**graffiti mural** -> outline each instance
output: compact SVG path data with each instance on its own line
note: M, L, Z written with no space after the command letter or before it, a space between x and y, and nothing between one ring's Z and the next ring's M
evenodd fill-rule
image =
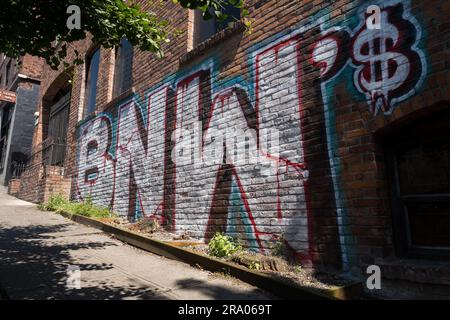
M346 68L351 68L354 75L354 85L368 103L373 115L391 113L395 105L414 93L424 77L425 65L423 54L417 46L421 31L404 2L395 1L382 6L381 23L384 32L366 29L364 10L360 16L360 25L353 30L339 26L324 28L319 20L272 38L252 48L248 54L248 73L245 82L239 74L235 79L217 80L217 61L210 58L190 70L182 70L151 90L143 100L137 95L118 105L116 114L102 114L82 124L79 130L76 193L79 200L91 195L95 203L111 207L115 212L132 220L145 216L156 217L165 227L177 232L188 232L193 236L207 240L219 231L239 237L251 248L262 252L273 247L274 240L283 240L301 261L311 260L322 241L313 235L319 230L331 239L336 233L337 251L341 252L344 266L348 263L343 225L345 205L339 192L338 161L332 150L332 125L329 118L330 109L326 88ZM316 87L322 95L324 109L319 111L316 123L308 119L305 109L305 85ZM304 79L304 70L312 66L318 71L319 81L312 85ZM312 29L321 30L310 45L303 45L308 39L303 35ZM335 217L315 210L323 201L332 203L328 206ZM320 230L321 219L336 226L336 231ZM323 139L311 136L310 132L321 132L322 128L327 132ZM316 148L320 144L327 145L323 150ZM245 150L245 158L239 150Z
M355 68L354 75L354 83L359 92L365 95L371 112L375 115L381 112L386 115L391 114L395 105L411 96L422 83L426 70L424 54L417 46L421 38L421 31L414 17L409 13L409 2L387 1L381 5L379 28L372 29L367 27L367 19L371 16L362 10L360 24L353 32L340 28L332 28L318 42L312 53L312 62L321 67L322 78L328 79L344 66L347 59L350 59Z
M103 198L94 200L100 202L106 206L112 206L114 202L115 169L116 167L113 156L110 152L112 147L112 124L109 117L102 115L87 123L81 128L78 143L79 147L78 164L78 173L76 179L76 194L82 201L90 195L94 195L101 190Z
M424 67L422 67L423 53L415 46L420 38L420 29L416 28L417 24L401 3L392 6L388 6L381 11L380 29L368 30L365 24L357 29L353 37L352 52L352 61L357 67L354 81L359 91L366 94L372 113L376 114L381 111L385 114L390 114L393 110L394 105L410 96L424 73Z
M418 45L422 35L420 26L410 11L410 1L380 1L374 2L380 7L381 17L380 29L374 29L368 30L366 20L368 16L366 6L359 7L359 25L353 30L345 26L327 27L321 22L321 33L311 52L311 63L320 69L321 89L327 136L329 160L335 197L336 209L340 239L343 269L348 269L351 262L349 248L352 241L351 232L346 228L347 214L344 200L345 196L342 190L339 175L341 169L340 160L336 155L336 132L334 120L335 114L332 100L329 91L337 82L347 65L353 70L353 84L358 91L364 95L369 107L369 111L375 116L381 113L387 115L391 114L394 109L395 105L416 93L423 81L426 73L426 60L423 52ZM396 62L402 60L404 66Z

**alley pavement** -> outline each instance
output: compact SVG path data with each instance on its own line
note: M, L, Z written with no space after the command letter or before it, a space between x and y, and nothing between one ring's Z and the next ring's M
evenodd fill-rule
M247 284L226 276L214 274L137 249L112 238L103 232L76 223L54 213L38 211L35 205L7 195L5 187L0 187L0 291L10 299L190 299L271 299L273 296Z

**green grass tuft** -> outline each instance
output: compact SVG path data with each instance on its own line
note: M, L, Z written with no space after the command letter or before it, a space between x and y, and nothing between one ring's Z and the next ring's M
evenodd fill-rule
M237 252L242 250L242 247L236 243L234 239L229 236L225 235L221 233L216 233L214 237L210 241L208 244L208 253L213 256L218 257L228 257Z
M38 205L38 209L45 211L68 212L68 213L80 215L88 217L101 218L105 218L114 216L112 212L108 208L94 205L91 197L86 198L83 202L76 202L70 201L62 195L58 194L56 195L52 195L47 202Z

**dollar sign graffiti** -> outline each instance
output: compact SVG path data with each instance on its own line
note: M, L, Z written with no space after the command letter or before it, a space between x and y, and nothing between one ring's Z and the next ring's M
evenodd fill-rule
M381 12L379 29L368 29L365 23L363 28L354 36L352 52L353 62L359 66L355 73L355 83L360 91L364 92L370 101L370 108L372 113L377 114L380 109L385 113L390 113L392 110L391 100L393 91L402 86L408 78L410 71L410 62L407 55L402 50L402 40L397 26L390 22L389 15L389 11L386 10Z

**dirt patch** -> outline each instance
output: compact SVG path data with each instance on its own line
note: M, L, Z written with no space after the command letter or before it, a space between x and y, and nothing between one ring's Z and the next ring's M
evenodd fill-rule
M249 269L266 273L278 278L283 281L294 284L315 289L323 290L332 289L353 283L352 281L332 274L318 272L309 268L304 268L300 265L291 263L279 255L269 255L251 252L243 250L227 258L221 258L222 260L243 266ZM190 236L186 233L181 234L177 234L166 231L162 228L156 219L147 217L133 223L123 218L99 218L100 221L133 231L139 233L156 240L160 241L205 255L208 255L208 245Z
M168 243L174 246L178 247L191 248L193 247L202 245L203 244L199 242L187 241L168 241Z
M98 220L104 223L111 224L113 224L116 219L117 218L113 218L107 217L109 218L95 218Z
M353 280L343 278L337 275L319 272L309 268L304 268L300 265L291 263L279 256L265 255L259 253L249 252L244 250L227 258L223 258L225 261L243 266L251 270L259 271L268 274L286 282L314 289L324 290L333 289L342 286L348 285L353 283ZM208 247L205 243L204 245L189 246L186 247L196 252L207 255L208 253Z
M145 217L134 223L132 223L127 226L131 231L145 233L153 234L154 233L162 230L162 229L157 219L146 217Z
M120 217L115 218L102 218L97 220L99 220L117 227L127 229L133 232L139 233L146 236L158 241L168 242L169 243L181 247L187 247L200 245L205 243L191 237L187 234L177 234L169 232L163 229L158 220L154 218L150 217L145 217L136 222L129 222L126 218Z
M290 263L281 257L243 251L234 255L226 260L245 266L250 269L260 271L271 275L285 281L307 287L318 289L332 289L352 283L352 281L333 274L322 273L309 268L304 268L300 265Z
M273 271L282 272L289 271L289 266L286 260L279 257L243 251L233 255L229 258L227 260L244 266L250 269L253 269L261 271Z
M322 273L315 271L311 269L305 269L298 267L291 267L289 271L275 272L271 271L267 272L274 276L284 281L291 283L300 285L306 287L317 289L335 289L339 287L351 284L353 281L346 279L344 279L338 275L334 275L326 273Z

